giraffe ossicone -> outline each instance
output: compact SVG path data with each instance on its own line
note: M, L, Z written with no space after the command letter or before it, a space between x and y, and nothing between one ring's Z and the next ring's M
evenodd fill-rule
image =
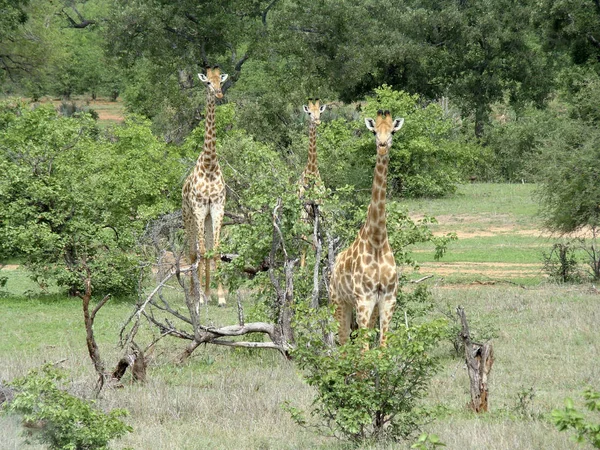
M216 153L215 106L215 98L223 98L222 85L227 78L227 74L221 74L219 67L207 68L206 74L198 74L199 79L205 84L207 90L205 120L205 132L203 150L199 156L194 168L183 184L182 193L182 211L184 226L188 239L190 263L198 262L197 278L192 275L191 280L191 285L192 294L200 304L210 295L210 279L211 261L206 256L207 251L214 251L214 265L216 270L220 261L219 244L226 197L225 184ZM223 306L226 302L223 287L219 280L218 287L218 305ZM200 295L204 273L204 295Z
M356 310L356 317L359 328L373 328L378 317L379 319L380 346L385 347L387 334L395 306L398 284L398 278L394 255L388 240L385 209L388 163L393 134L401 129L405 119L392 119L390 112L379 110L375 120L368 118L364 120L367 128L375 134L377 156L370 203L368 207L366 220L353 243L337 256L330 284L330 298L336 309L335 316L339 323L339 344L345 344L350 336L353 311Z

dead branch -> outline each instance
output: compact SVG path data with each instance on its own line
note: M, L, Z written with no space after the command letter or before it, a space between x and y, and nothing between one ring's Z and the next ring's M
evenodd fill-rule
M433 277L434 277L433 273L432 275L428 275L416 280L412 280L411 283L416 284L418 284L424 281Z
M488 377L494 361L493 349L490 343L481 344L472 342L465 312L461 306L458 306L456 310L462 324L461 336L464 342L466 362L470 380L471 401L468 406L476 412L487 412L489 404L488 393Z

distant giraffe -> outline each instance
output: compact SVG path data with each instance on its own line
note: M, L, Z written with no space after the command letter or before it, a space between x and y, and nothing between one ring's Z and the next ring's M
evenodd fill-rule
M319 98L313 102L310 98L308 104L303 106L303 111L309 115L309 147L307 164L299 180L298 193L299 197L303 203L301 218L304 222L311 222L315 219L313 209L310 203L311 199L305 198L306 191L314 188L321 189L323 184L320 175L318 167L316 144L316 133L317 127L320 123L320 116L326 109L328 105L320 105ZM305 267L306 251L305 246L301 252L300 266Z
M377 157L372 188L372 194L365 223L361 228L355 241L336 258L330 286L330 297L336 308L335 316L339 323L339 344L346 343L350 335L353 309L356 309L356 315L359 328L373 327L379 315L380 347L386 346L386 336L395 306L398 282L396 266L393 253L388 241L385 210L387 174L392 135L403 127L404 119L393 120L389 111L378 111L376 120L368 118L365 121L367 128L374 133L377 147Z
M205 283L204 288L207 300L210 293L210 261L205 257L207 250L215 250L214 261L216 270L220 259L218 249L226 196L225 184L216 153L215 110L215 99L223 97L221 86L227 78L228 74L221 74L219 67L207 68L206 75L198 74L201 81L206 85L207 91L205 122L205 131L203 151L199 156L196 164L191 174L185 180L182 191L182 212L185 230L189 240L189 248L190 262L195 263L199 255L198 268L198 279L202 286L202 274L204 266ZM219 281L218 286L218 305L222 306L226 304L223 288ZM199 288L192 276L192 293L199 293ZM204 302L201 295L200 303Z

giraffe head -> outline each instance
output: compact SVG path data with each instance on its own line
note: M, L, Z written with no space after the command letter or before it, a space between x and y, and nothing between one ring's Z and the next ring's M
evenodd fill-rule
M319 99L315 99L313 104L312 100L314 100L309 98L308 105L303 105L303 111L309 115L310 121L316 125L320 125L320 116L326 109L328 105L320 105Z
M214 67L206 69L206 75L201 73L198 74L199 79L206 85L208 89L215 97L219 99L223 97L222 89L222 85L226 80L229 76L226 74L221 74L219 66L214 66Z
M393 134L402 128L404 122L404 118L398 118L393 120L389 111L378 110L376 120L369 118L364 119L367 127L376 137L377 150L378 154L383 155L387 154L388 151L391 146Z

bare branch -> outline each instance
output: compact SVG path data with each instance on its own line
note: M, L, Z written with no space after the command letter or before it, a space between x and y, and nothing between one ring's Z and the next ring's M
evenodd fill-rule
M92 321L94 320L97 313L108 301L110 298L110 294L107 294L96 306L91 313L90 318L91 316Z
M416 284L418 284L424 281L433 277L435 276L432 274L430 275L428 275L416 280L412 280L411 283Z
M267 25L267 15L270 10L271 9L272 9L279 0L272 0L271 2L265 9L262 13L261 15L261 19L264 27L268 26Z

